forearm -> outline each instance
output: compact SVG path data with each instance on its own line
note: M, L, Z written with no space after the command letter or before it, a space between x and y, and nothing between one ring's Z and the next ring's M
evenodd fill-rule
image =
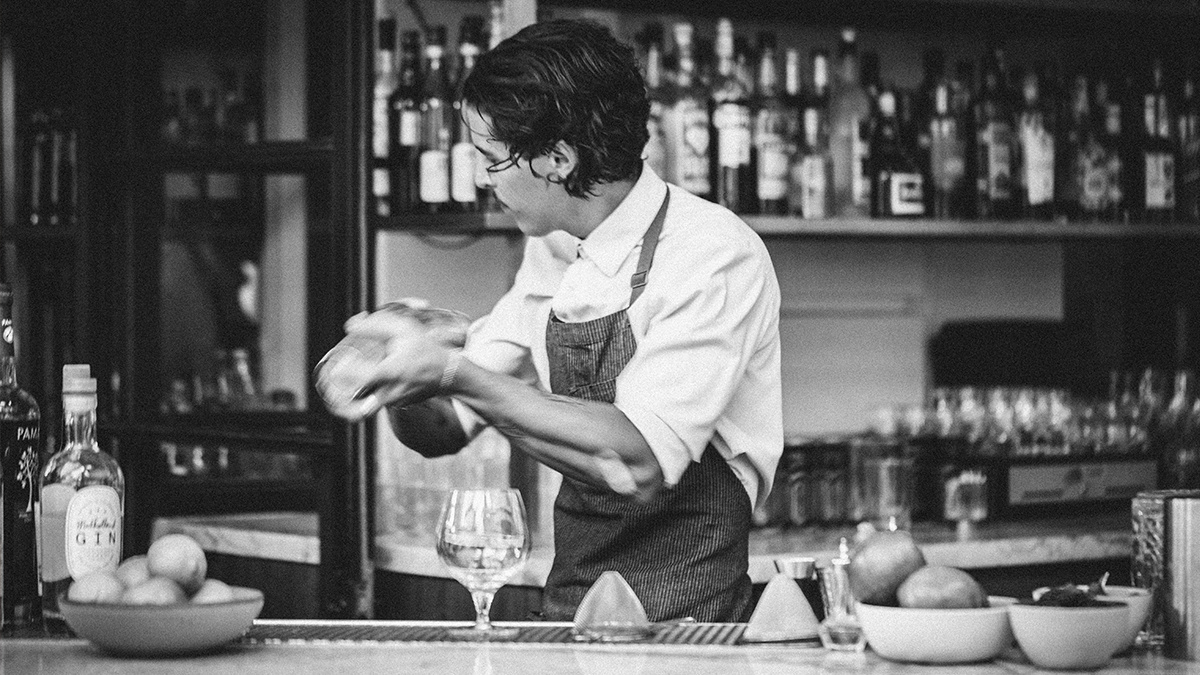
M549 394L509 376L490 372L463 359L449 392L469 406L507 437L514 447L563 474L597 487L642 500L649 500L662 488L663 476L657 460L641 433L618 408L611 404Z
M459 451L469 440L463 430L456 412L448 398L436 397L408 406L388 406L387 411L388 419L394 434L401 443L426 457L437 457L452 454Z

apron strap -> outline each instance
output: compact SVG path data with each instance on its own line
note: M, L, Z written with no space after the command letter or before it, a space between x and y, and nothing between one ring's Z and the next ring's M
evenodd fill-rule
M630 306L638 299L642 293L647 282L647 276L652 264L655 251L665 218L670 195L670 191L668 187L660 208L643 238L641 250L636 270L631 279L631 289Z

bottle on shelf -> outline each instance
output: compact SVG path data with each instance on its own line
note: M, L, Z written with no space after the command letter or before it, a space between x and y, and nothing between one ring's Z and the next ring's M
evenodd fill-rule
M50 119L46 111L38 109L30 115L29 132L31 140L29 166L29 224L35 226L48 224L50 220L50 203L51 143Z
M989 50L984 59L981 81L975 107L977 192L976 215L982 219L1009 219L1015 215L1016 203L1014 186L1013 119L1002 49L997 46Z
M471 72L482 49L483 31L483 20L481 16L467 15L460 22L458 51L459 57L453 106L454 136L450 160L451 182L451 197L457 209L462 212L474 212L486 207L488 199L488 190L476 186L475 175L478 155L467 124L462 93L463 84Z
M669 176L671 170L668 161L666 130L664 124L664 114L670 103L666 85L663 76L663 56L662 51L663 29L661 23L651 22L645 25L640 40L644 45L645 52L644 75L650 107L647 123L648 140L644 150L645 161L654 172L661 177Z
M933 216L936 191L933 185L932 151L934 126L933 121L937 116L937 99L939 85L943 85L943 93L945 97L944 115L948 115L950 107L949 86L945 71L945 54L940 48L929 48L922 53L923 75L914 104L912 133L916 158L925 179L926 213Z
M101 449L96 438L96 383L87 364L68 364L63 366L63 400L64 432L62 448L47 461L41 477L41 575L44 592L44 614L47 619L62 619L57 598L67 590L73 580L98 570L115 571L121 559L125 479L116 460Z
M6 628L18 628L37 624L42 617L41 587L38 576L36 517L39 504L41 451L39 406L33 396L19 386L17 379L12 316L13 290L9 284L0 282L0 481L0 589L1 624Z
M861 83L855 29L843 28L839 50L838 82L833 91L830 106L830 123L831 127L830 150L833 166L833 215L841 217L866 217L869 213L869 179L865 171L865 161L869 139L864 135L869 125L871 104Z
M757 211L763 214L782 215L787 213L788 171L790 160L790 133L794 126L790 122L792 118L779 91L776 57L776 41L774 33L762 32L758 36L759 63L755 104L752 153L752 163L757 169L756 185L757 197Z
M1141 222L1160 224L1173 222L1175 208L1175 155L1171 139L1171 118L1168 94L1162 59L1156 57L1152 62L1149 82L1143 94L1143 124L1141 144L1141 208Z
M1200 101L1196 89L1196 74L1194 64L1190 64L1183 77L1178 105L1177 130L1179 161L1177 172L1178 187L1176 196L1179 221L1195 224L1200 223Z
M798 215L802 214L801 203L801 193L804 137L803 116L805 97L802 81L800 51L795 48L786 48L784 54L784 81L782 98L787 120L787 151L789 160L787 169L786 202L787 213Z
M1094 159L1084 163L1081 188L1081 209L1085 219L1106 222L1117 222L1120 218L1124 197L1124 190L1122 146L1122 105L1110 92L1107 77L1097 77L1093 90L1094 95L1092 110L1094 137L1099 149L1086 156Z
M952 108L953 102L952 83L944 79L935 86L932 115L929 122L930 132L929 166L930 186L932 194L930 216L941 219L960 219L967 216L966 207L970 194L966 173L967 140L961 112Z
M495 48L505 37L504 21L504 4L503 0L489 0L489 13L487 37L487 49L490 50Z
M1022 85L1023 104L1018 119L1018 134L1020 149L1021 179L1019 183L1022 217L1033 220L1050 220L1054 215L1055 181L1055 158L1054 113L1051 98L1043 90L1041 77L1037 69L1031 69L1024 74Z
M751 164L751 149L752 141L750 99L751 89L739 71L732 23L728 18L718 20L715 50L718 67L716 79L711 89L710 102L713 136L716 148L712 163L716 185L715 194L717 203L736 212L748 211L753 193L745 194L742 190L753 168Z
M800 215L806 219L823 219L833 216L833 162L830 152L829 131L829 55L825 49L815 49L811 55L813 78L812 92L805 101L802 121L804 134L800 178Z
M925 206L923 178L916 160L905 146L901 143L895 92L890 89L885 89L880 93L878 107L879 115L871 141L872 157L872 202L871 216L876 217L918 217L925 215Z
M426 33L424 74L420 102L421 125L418 194L422 210L427 213L447 212L450 202L450 146L452 105L449 78L445 64L446 30L444 26L432 26Z
M375 215L385 218L393 214L390 164L393 158L389 155L393 144L389 120L389 103L397 88L397 63L395 54L396 38L396 18L389 17L378 20L377 39L375 55L372 118L372 193Z
M421 132L420 91L421 93L419 33L411 30L403 32L400 39L397 84L388 102L387 116L389 129L388 134L391 145L388 151L389 162L391 206L394 212L412 211L418 205L418 190Z
M672 27L677 51L677 76L674 99L665 111L664 124L666 129L668 181L696 195L709 198L712 191L709 160L710 136L710 120L705 93L696 77L696 64L693 48L694 27L689 22L679 22Z

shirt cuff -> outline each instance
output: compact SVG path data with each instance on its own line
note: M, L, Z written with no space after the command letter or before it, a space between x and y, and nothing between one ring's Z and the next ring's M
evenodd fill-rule
M669 425L647 408L636 406L618 406L618 408L640 432L660 465L665 486L672 488L680 481L684 472L690 465L693 459L686 445L672 429Z

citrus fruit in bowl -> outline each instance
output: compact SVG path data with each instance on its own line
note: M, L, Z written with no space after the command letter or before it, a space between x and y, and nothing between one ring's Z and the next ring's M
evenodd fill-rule
M923 554L907 531L879 531L871 534L852 550L847 570L850 589L857 601L877 605L897 605L897 589L912 573L926 565Z
M989 595L986 606L971 608L901 607L856 603L856 612L869 646L880 656L888 660L913 663L950 664L981 662L993 659L1012 644L1013 638L1008 612L1016 602L1015 598Z

